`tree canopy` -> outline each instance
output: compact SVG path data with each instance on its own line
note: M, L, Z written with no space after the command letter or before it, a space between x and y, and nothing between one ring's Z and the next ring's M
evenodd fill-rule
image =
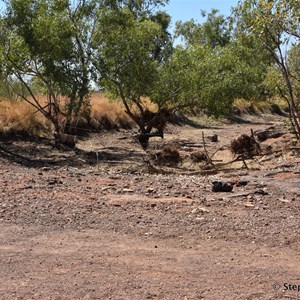
M142 140L146 143L156 127L160 135L165 123L173 112L179 109L188 107L203 111L211 115L218 116L230 113L235 98L253 99L263 97L270 86L270 78L279 71L285 84L277 88L286 99L291 109L291 118L295 128L300 130L299 119L299 39L300 35L298 1L267 1L249 0L241 1L231 17L226 17L214 9L208 13L201 10L201 16L207 19L202 23L197 23L193 19L187 22L177 22L174 36L170 32L171 17L160 9L169 2L165 0L80 0L76 1L62 0L6 0L6 10L0 20L0 67L2 79L17 91L18 95L41 111L54 125L56 132L72 132L72 124L76 118L83 115L89 120L90 108L90 94L93 88L99 88L116 100L121 100L127 113L138 125ZM47 103L42 103L38 97L36 89L47 94ZM150 111L145 105L145 99L156 105L156 111ZM174 46L174 38L182 38L183 44ZM21 85L23 89L17 89Z
M284 1L280 0L271 1L265 0L246 0L240 2L236 10L236 14L242 25L245 34L249 34L253 35L263 43L264 47L269 53L276 67L270 69L274 75L274 70L278 70L282 79L278 81L285 84L278 86L281 96L286 99L289 106L290 118L293 127L298 138L300 138L300 105L299 88L297 84L300 80L299 73L295 72L295 64L297 64L299 52L294 49L299 49L300 39L300 18L299 1L295 0Z

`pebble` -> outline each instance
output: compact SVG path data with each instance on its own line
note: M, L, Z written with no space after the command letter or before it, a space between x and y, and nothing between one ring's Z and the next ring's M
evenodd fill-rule
M190 212L193 214L210 213L209 212L211 211L207 209L202 207L198 207L194 209Z
M196 223L201 223L206 220L205 219L204 217L197 217L195 220Z

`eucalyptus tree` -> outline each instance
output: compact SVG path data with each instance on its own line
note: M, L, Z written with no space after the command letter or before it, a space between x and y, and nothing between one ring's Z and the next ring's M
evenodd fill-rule
M180 38L188 45L204 45L209 46L212 48L219 46L223 47L227 45L231 39L232 31L231 25L230 18L223 15L219 13L218 9L213 9L208 13L202 9L200 13L202 17L207 19L202 23L198 23L192 19L186 22L178 21L176 22L175 35Z
M299 46L300 42L300 13L298 0L276 0L272 1L266 0L246 0L240 2L235 14L243 26L245 34L251 34L263 41L264 47L268 51L281 75L281 80L277 82L284 82L284 86L278 86L282 96L287 101L289 108L291 122L294 128L297 138L300 139L300 107L299 86L298 84L300 79L299 72L295 72L295 62L299 61L299 52L295 51Z
M92 52L91 43L95 28L95 1L81 1L55 0L12 0L6 2L6 10L2 19L0 38L1 43L1 68L9 82L18 80L27 91L27 93L17 93L25 101L32 105L54 124L55 130L58 134L70 130L70 125L85 107L88 115L92 68L91 59ZM32 87L33 82L43 90L47 96L46 104L37 96Z
M247 38L242 39L240 34L237 34L237 28L231 17L227 17L220 15L218 11L214 9L209 13L202 12L202 16L207 18L204 22L200 24L192 20L183 23L177 21L176 28L176 36L180 38L184 41L184 45L180 51L186 52L185 56L190 57L190 61L187 66L186 72L193 69L192 74L192 78L190 86L194 87L187 92L193 92L194 105L209 114L216 116L224 115L230 113L235 99L240 98L251 99L258 96L262 93L262 86L266 73L266 63L264 53L256 47L260 44L255 41ZM183 77L188 78L188 73Z
M98 84L114 99L119 98L122 102L128 115L137 125L140 131L139 138L140 143L147 148L148 141L152 134L151 132L154 127L164 127L157 125L170 114L164 110L166 103L150 97L160 75L160 68L169 58L172 53L172 41L168 29L170 18L166 13L158 10L159 6L166 3L168 1L148 1L108 1L110 5L104 5L99 15L94 42L95 51L94 60L94 65L97 70L98 75L97 80ZM158 109L156 112L150 112L144 104L146 96L151 101L158 105Z

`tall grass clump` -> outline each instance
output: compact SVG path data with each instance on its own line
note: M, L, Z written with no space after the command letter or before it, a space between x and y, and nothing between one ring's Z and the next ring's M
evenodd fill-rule
M122 128L125 129L129 129L134 126L133 122L127 115L124 110L121 103L116 101L113 102L108 100L103 94L99 93L94 93L91 98L91 120L90 122L92 127L96 129L104 129L109 130Z
M12 137L16 136L25 137L50 137L54 130L53 125L39 112L31 105L21 100L8 100L0 97L0 135L3 137ZM73 120L72 126L74 135L85 135L91 132L104 130L130 129L134 126L133 121L127 116L121 103L116 101L112 102L107 99L102 93L94 93L91 97L91 102L90 115L82 114ZM65 103L62 98L61 105L61 109L63 112L66 108ZM41 96L40 100L43 104L47 100L45 96Z
M287 108L287 106L283 99L279 97L270 97L270 98L262 100L260 99L256 100L256 99L251 100L240 99L236 99L234 102L234 112L240 114L246 114L267 113L271 113L276 114L283 115Z
M52 129L50 122L40 113L36 111L34 107L27 103L22 101L12 101L4 99L0 99L0 134L5 137L8 136L12 137L16 136L29 137L43 137L47 136L51 133Z

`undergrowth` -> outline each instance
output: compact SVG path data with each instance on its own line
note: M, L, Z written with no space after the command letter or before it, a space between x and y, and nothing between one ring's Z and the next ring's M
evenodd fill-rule
M23 101L10 101L0 97L0 134L5 137L7 136L38 137L45 137L52 136L54 128L51 124L42 114L38 112L29 104ZM134 127L133 121L129 118L120 102L108 100L102 93L94 93L91 98L91 113L89 118L81 116L74 120L72 126L74 135L84 135L93 132L97 132L104 129L107 130L129 129ZM247 101L243 99L237 99L234 103L234 112L240 114L271 113L279 114L285 111L286 105L282 99L278 98L274 98L264 101ZM158 107L153 107L146 98L143 105L152 111L156 111ZM213 122L209 117L202 116L205 120L205 124ZM41 101L46 101L45 97L41 97ZM200 117L194 117L198 120ZM194 118L188 118L193 120Z
M287 105L285 101L281 98L279 97L274 97L264 100L254 100L250 101L243 99L236 99L234 102L234 113L241 114L250 114L267 113L280 114L278 115L284 114L284 113L287 109Z
M45 117L29 104L23 101L13 101L1 98L0 101L0 134L5 137L11 136L34 137L43 137L52 136L54 129L50 122ZM123 128L127 129L133 127L133 123L129 117L126 114L120 103L116 102L111 102L101 94L96 93L92 95L91 102L91 114L88 119L82 116L81 116L74 120L72 127L75 128L74 133L81 135L91 132L95 132L103 130L110 130ZM45 97L41 97L41 102L45 101Z
M0 103L0 132L4 137L11 136L18 136L27 137L31 136L40 137L44 137L48 135L51 131L51 125L49 121L45 119L43 115L35 110L36 109L29 104L25 102L21 101L12 101L2 100Z

